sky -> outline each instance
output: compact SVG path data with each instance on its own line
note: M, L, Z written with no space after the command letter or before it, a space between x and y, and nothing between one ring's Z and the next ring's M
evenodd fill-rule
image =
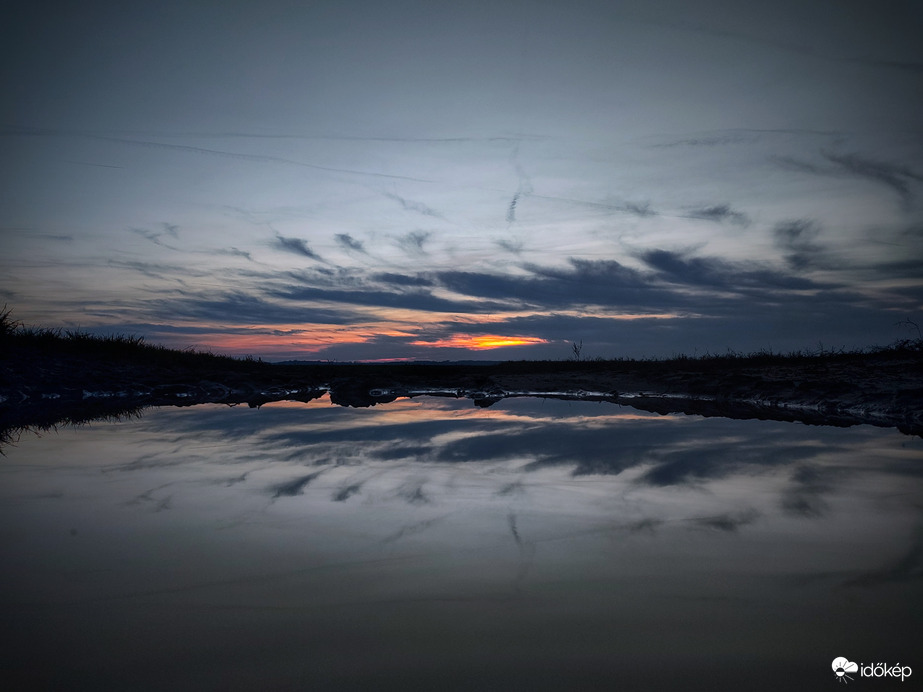
M663 2L170 2L4 3L0 16L0 299L26 324L141 335L149 342L278 360L472 359L571 358L578 343L583 358L866 347L917 335L907 320L923 325L923 9L917 1L820 0Z

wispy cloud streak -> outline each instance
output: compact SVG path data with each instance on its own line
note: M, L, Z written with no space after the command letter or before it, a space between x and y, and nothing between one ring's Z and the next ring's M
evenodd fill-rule
M749 225L750 221L749 216L742 212L737 211L733 209L727 204L706 207L694 210L689 213L688 217L721 223L726 221L736 225L745 226Z
M407 254L414 255L425 255L426 253L424 246L431 236L431 232L419 231L412 231L398 238L397 242L400 248L404 250Z
M75 137L155 149L159 149L262 163L276 163L335 173L418 182L435 182L429 179L385 173L319 165L275 156L228 151L188 145L121 137L115 137L87 132L28 127L8 127L0 130L0 136L26 136Z
M440 219L444 218L442 214L422 203L406 199L396 194L387 192L383 194L388 198L398 202L404 210L411 211L427 216Z
M512 151L510 156L510 160L516 173L518 181L518 186L516 191L513 196L507 209L506 220L508 226L516 222L516 212L518 203L523 196L527 196L533 194L533 188L530 177L526 173L520 162L519 155L519 142L517 142Z
M179 250L179 248L164 242L160 239L165 235L169 236L175 239L179 238L178 230L179 228L176 224L161 223L163 230L159 231L153 231L143 228L131 227L129 231L144 238L157 245L173 250Z
M913 200L914 196L909 185L909 181L923 182L923 177L908 167L887 162L869 159L856 154L837 154L830 152L823 152L825 158L838 166L843 170L856 176L881 183L895 191L901 198L905 205L909 205Z
M293 237L287 237L277 234L276 238L278 247L288 252L306 257L318 261L324 261L319 255L310 248L305 240Z
M349 233L340 233L335 235L335 239L338 244L345 249L363 253L367 252L362 242L354 238Z

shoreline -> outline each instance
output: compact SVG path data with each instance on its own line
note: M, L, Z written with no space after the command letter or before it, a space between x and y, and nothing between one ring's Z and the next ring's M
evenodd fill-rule
M602 401L652 412L790 421L814 425L895 427L904 434L923 436L923 348L904 345L867 352L785 356L770 354L641 361L505 361L489 365L438 363L354 363L274 364L142 346L134 351L113 354L67 353L67 341L60 338L46 350L13 349L0 353L0 430L44 428L136 411L153 406L189 406L203 403L246 404L254 408L273 401L310 401L329 393L332 404L355 407L381 405L402 397L439 396L466 398L482 408L511 397L536 397Z

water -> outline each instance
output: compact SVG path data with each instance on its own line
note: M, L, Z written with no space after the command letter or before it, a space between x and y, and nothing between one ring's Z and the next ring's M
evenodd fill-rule
M0 459L0 597L7 643L0 655L5 676L31 689L374 689L815 689L835 683L832 659L909 665L923 678L923 446L920 439L869 426L841 429L784 423L648 414L606 403L511 399L481 410L464 401L424 397L361 410L331 406L325 398L306 404L270 404L258 410L213 405L149 410L138 419L25 436Z

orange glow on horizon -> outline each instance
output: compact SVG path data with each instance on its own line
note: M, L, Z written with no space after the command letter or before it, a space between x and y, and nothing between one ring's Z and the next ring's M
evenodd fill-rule
M394 351L402 347L449 348L482 351L511 347L555 343L551 340L535 337L492 334L472 335L459 331L445 338L427 337L428 327L438 331L448 322L454 323L455 328L464 330L467 323L475 327L490 324L502 329L505 321L519 317L528 317L544 314L533 311L513 311L486 315L478 314L427 313L415 310L367 309L352 311L356 316L370 318L347 324L302 323L274 324L256 324L226 332L223 324L187 323L202 330L194 336L182 337L175 334L163 335L172 347L203 349L230 355L260 354L270 357L279 354L319 354L332 347L365 344L387 336L395 340L386 348L392 356L384 359L395 360L407 355ZM674 313L618 314L600 312L590 313L586 310L563 310L553 314L564 317L581 317L589 314L614 320L679 319L692 315Z
M473 336L461 334L457 334L447 339L428 341L421 340L410 342L411 345L441 348L449 347L454 348L463 348L473 350L486 350L505 347L550 343L546 340L534 337L527 337L492 335L485 335Z
M205 328L195 338L195 342L181 345L235 355L259 353L269 356L282 353L316 354L334 346L356 345L370 342L382 336L398 340L388 349L392 351L400 345L431 348L453 348L480 351L516 346L547 344L549 340L538 337L490 334L473 335L464 333L456 333L444 338L428 338L420 333L427 327L427 320L412 325L400 322L382 321L358 323L348 325L318 324L309 325L299 324L254 325L234 333L222 333L220 325L196 325ZM382 360L414 359L403 354L395 354ZM477 324L480 320L470 319L471 324ZM484 322L494 321L490 315ZM214 332L207 331L210 326Z
M417 333L395 328L392 324L366 324L343 326L322 324L312 325L308 328L297 325L254 325L248 333L222 334L218 326L214 334L200 334L197 340L196 347L200 346L226 353L237 354L260 352L270 355L276 352L292 352L317 353L331 346L365 343L379 336L412 338L417 337Z

